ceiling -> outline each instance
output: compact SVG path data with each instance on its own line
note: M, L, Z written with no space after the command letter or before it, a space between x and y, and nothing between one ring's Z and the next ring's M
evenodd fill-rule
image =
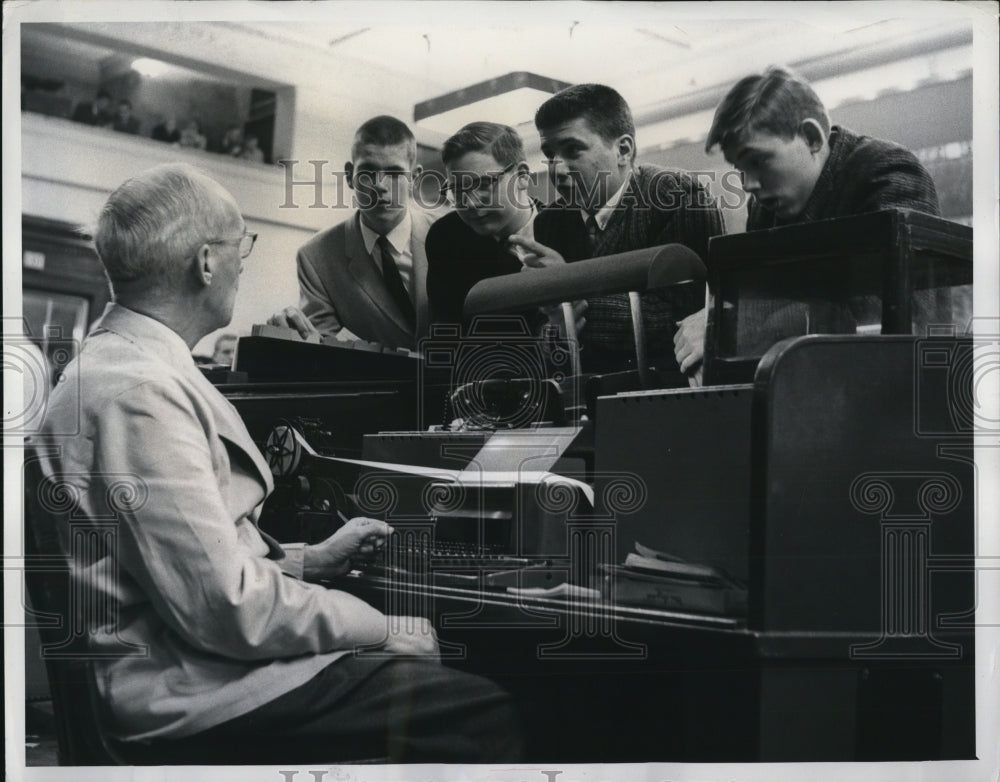
M24 46L57 43L80 58L150 55L238 82L268 88L291 87L342 107L344 122L385 112L412 119L413 104L514 71L527 71L570 83L595 81L613 85L628 101L640 126L657 127L656 137L645 136L644 143L666 143L689 132L666 128L684 116L697 128L728 87L741 76L778 62L796 67L815 83L826 79L836 83L836 98L900 87L900 70L908 82L946 78L971 59L971 27L968 22L924 14L906 19L877 19L865 3L823 4L827 9L789 15L794 4L760 4L572 3L253 4L263 19L220 18L194 23L176 20L66 23L21 28ZM445 135L426 130L421 141L438 145ZM531 110L525 116L494 118L511 124L530 123ZM851 69L862 75L856 86L848 82ZM885 64L902 61L905 66L887 70ZM957 66L954 51L966 52ZM733 18L733 10L748 18Z
M794 64L818 59L828 55L912 42L917 47L950 31L969 30L966 24L941 25L940 20L871 20L817 16L812 20L791 20L776 16L753 19L673 19L677 14L661 4L631 16L627 11L589 14L589 18L574 20L571 13L553 19L551 13L529 21L520 13L517 21L494 19L477 23L463 18L449 24L430 19L394 26L363 24L238 23L234 26L271 39L289 42L325 54L393 72L401 78L420 80L420 92L412 97L417 102L513 71L527 71L571 83L594 81L614 85L635 110L733 80L774 63Z

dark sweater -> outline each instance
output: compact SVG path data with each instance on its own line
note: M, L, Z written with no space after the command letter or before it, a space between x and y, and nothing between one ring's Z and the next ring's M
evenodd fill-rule
M938 216L939 210L935 187L932 178L911 152L894 143L856 134L843 127L833 126L829 139L830 154L803 211L794 218L783 220L754 201L749 205L747 231L859 214L891 208L908 208Z
M494 238L481 236L464 223L455 211L437 220L428 231L425 244L428 267L427 272L427 292L430 311L430 323L463 323L462 310L465 298L471 288L481 280L521 271L522 266L519 260Z
M546 207L535 220L535 236L538 241L560 252L567 261L613 254L671 243L685 244L705 260L710 236L724 234L722 215L715 201L706 189L686 173L644 164L636 168L629 186L604 231L599 233L593 253L589 249L586 227L578 208L561 205ZM626 293L588 298L587 324L579 336L583 348L582 360L585 373L634 368L634 340L628 298ZM673 347L676 322L704 307L704 283L690 283L642 295L643 321L646 329L648 361L659 370L677 370Z

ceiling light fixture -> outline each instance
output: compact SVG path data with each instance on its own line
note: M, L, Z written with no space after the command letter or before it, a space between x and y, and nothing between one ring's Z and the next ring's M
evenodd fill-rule
M171 66L164 62L155 59L142 57L135 60L131 63L131 68L142 75L152 78L156 78L164 75L171 70Z
M476 121L490 121L516 126L531 122L538 107L553 94L569 86L570 83L519 70L415 104L414 121L419 126L449 135L454 133L466 124Z

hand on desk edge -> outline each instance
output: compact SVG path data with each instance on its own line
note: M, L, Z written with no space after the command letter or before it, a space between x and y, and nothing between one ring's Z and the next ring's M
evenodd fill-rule
M440 652L436 633L430 620L424 617L391 615L386 618L388 635L382 648L386 651L400 655L422 657L436 661L440 661Z
M314 335L319 336L319 332L313 325L309 319L299 308L293 306L289 306L268 318L268 325L296 330L304 341Z
M676 358L681 371L690 376L694 376L704 357L704 347L707 325L707 310L703 308L677 322L678 329L673 338Z

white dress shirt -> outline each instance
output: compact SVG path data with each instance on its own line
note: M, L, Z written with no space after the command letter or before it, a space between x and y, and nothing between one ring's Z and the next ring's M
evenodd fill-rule
M630 170L626 176L621 186L598 211L594 216L596 224L598 229L603 232L618 206L624 194L632 179L632 171ZM589 220L590 214L585 210L580 209L584 224Z
M413 298L413 284L414 268L411 245L412 220L408 210L403 220L388 233L386 237L392 249L394 263L399 271L403 284L408 294ZM381 261L381 254L376 252L377 241L380 235L366 225L363 220L359 220L360 226L365 247L368 253L376 262L376 266L380 275L382 274Z

